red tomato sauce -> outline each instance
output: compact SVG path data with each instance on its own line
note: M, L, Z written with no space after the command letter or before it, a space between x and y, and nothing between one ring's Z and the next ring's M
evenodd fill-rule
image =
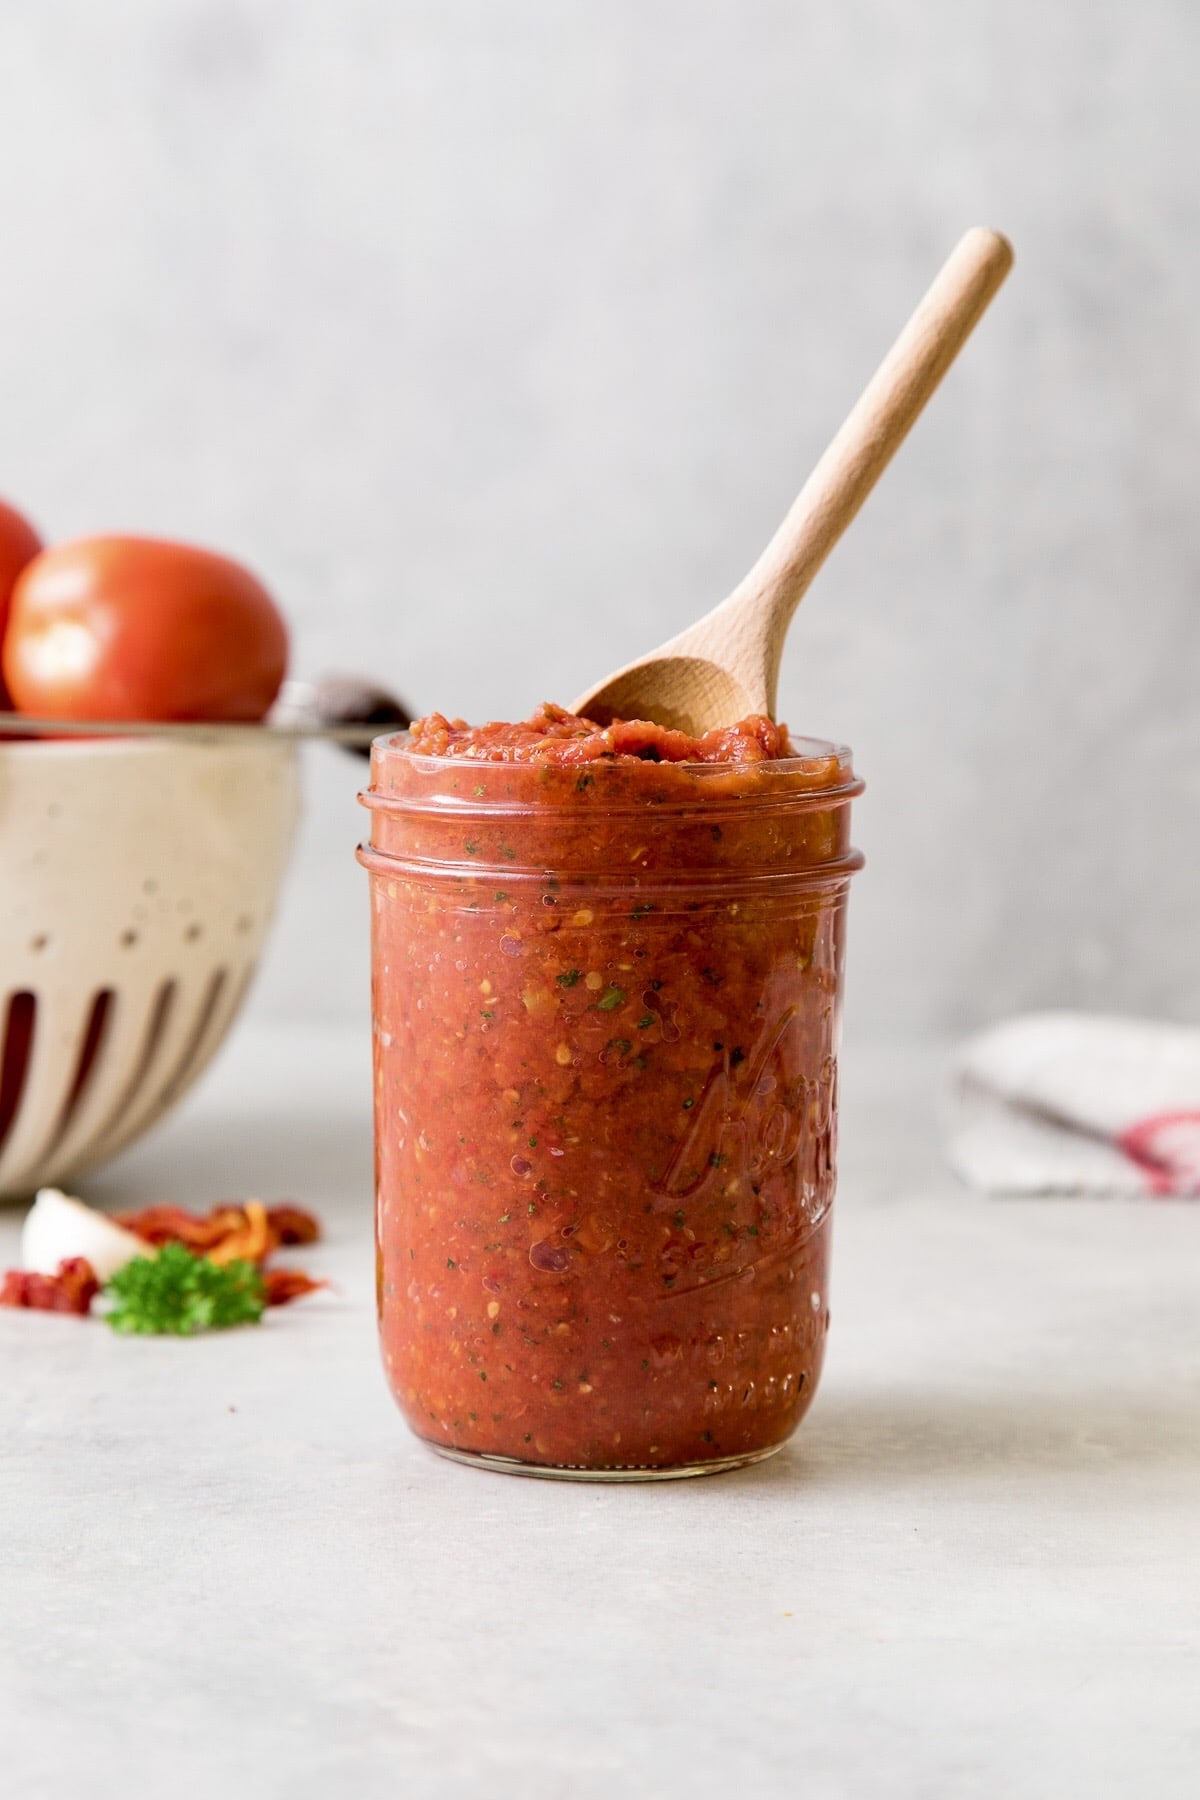
M516 724L493 722L475 728L436 714L414 722L410 730L410 748L415 753L508 762L534 762L564 766L625 757L654 762L747 764L789 756L791 749L787 728L759 715L697 737L645 721L613 721L607 728L546 703L527 721Z
M379 1307L384 1360L394 1393L415 1432L442 1449L544 1467L614 1473L718 1466L770 1452L788 1437L813 1397L828 1323L827 1268L836 1132L836 1053L845 891L859 860L848 844L849 799L860 790L844 751L789 739L785 729L758 718L696 741L639 721L600 727L548 706L522 724L470 728L435 715L375 747L371 790L373 919Z

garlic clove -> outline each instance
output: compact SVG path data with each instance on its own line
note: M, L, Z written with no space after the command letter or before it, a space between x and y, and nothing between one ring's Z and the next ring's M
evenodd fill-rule
M152 1248L135 1235L85 1203L52 1187L39 1190L22 1229L21 1254L24 1269L54 1275L64 1258L85 1257L102 1283L136 1257L154 1254Z

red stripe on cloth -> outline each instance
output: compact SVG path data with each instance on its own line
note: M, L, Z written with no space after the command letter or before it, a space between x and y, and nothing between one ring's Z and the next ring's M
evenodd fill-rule
M1200 1197L1200 1109L1163 1112L1137 1121L1120 1134L1117 1143L1122 1152L1144 1172L1151 1192L1160 1196L1183 1197Z

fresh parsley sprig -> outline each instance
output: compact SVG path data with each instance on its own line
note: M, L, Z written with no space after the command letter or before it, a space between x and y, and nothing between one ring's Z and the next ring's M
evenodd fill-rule
M266 1303L263 1279L254 1263L239 1259L221 1265L204 1256L196 1256L179 1243L167 1243L155 1255L135 1258L111 1277L103 1292L114 1303L106 1315L109 1326L121 1333L186 1335L260 1322Z

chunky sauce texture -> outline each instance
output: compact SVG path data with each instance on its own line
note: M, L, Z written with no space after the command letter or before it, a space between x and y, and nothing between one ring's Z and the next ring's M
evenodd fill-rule
M435 715L375 747L370 793L373 918L379 1307L384 1360L394 1393L415 1432L442 1448L591 1471L682 1468L760 1453L785 1441L811 1402L828 1324L827 1273L836 1130L836 1049L845 889L858 860L848 845L849 798L859 790L845 755L826 745L791 744L785 729L758 718L696 741L639 721L600 726L547 706L527 722L470 728Z
M516 724L493 722L475 728L435 713L412 724L409 745L415 753L507 762L528 762L566 766L625 757L644 761L697 764L748 764L785 757L792 754L788 730L761 715L696 737L646 721L615 721L604 727L551 704L544 704L526 721Z

